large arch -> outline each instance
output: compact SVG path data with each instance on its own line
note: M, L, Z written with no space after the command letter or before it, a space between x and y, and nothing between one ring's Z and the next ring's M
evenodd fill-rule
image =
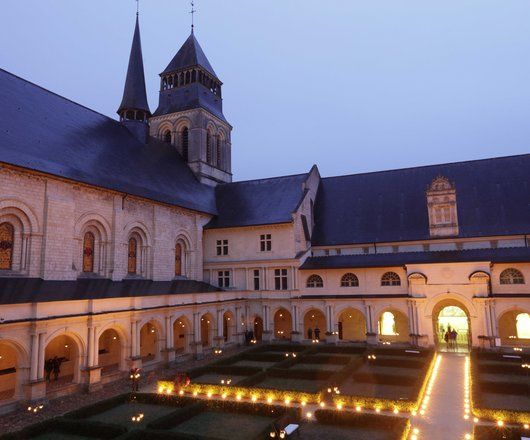
M263 333L264 329L263 319L260 316L256 315L253 319L253 325L252 330L253 328L254 339L257 341L261 341L263 337Z
M223 315L223 339L226 344L233 341L235 334L236 324L234 316L231 311L226 311Z
M499 317L498 322L499 337L501 338L501 344L506 346L521 345L530 346L530 312L517 308L515 309L507 310Z
M274 317L274 338L282 340L291 340L292 322L292 318L291 314L288 310L284 308L280 308L275 312Z
M472 331L470 310L464 302L452 297L446 297L438 301L434 306L432 310L432 319L434 342L437 348L443 350L450 348L460 350L470 350L472 338L471 331ZM445 339L445 335L450 328L457 331L457 343L455 348L451 348ZM450 314L455 315L454 323L456 319L462 324L458 326L454 324L451 326Z
M117 371L124 369L124 361L125 357L123 353L123 341L121 336L116 329L111 327L105 330L99 335L98 342L98 360L97 364L101 367L101 374L104 375L111 374Z
M320 310L316 308L311 308L305 313L304 318L304 338L311 339L326 340L325 332L326 334L326 319L324 313Z
M143 363L151 363L160 361L161 355L161 335L163 334L163 330L160 324L155 319L151 319L140 327L140 355Z
M340 340L349 341L366 341L366 335L367 329L365 316L362 312L355 308L351 307L348 307L341 311L338 317L338 335Z
M24 394L24 384L28 382L29 378L29 360L27 352L16 342L8 339L2 339L0 342L0 372L3 372L0 375L0 402L8 400L22 398Z
M408 320L407 316L402 312L395 308L387 308L380 313L378 320L378 331L380 340L387 342L401 342L405 343L410 341Z
M44 376L47 381L47 392L59 387L74 383L80 383L80 372L82 365L82 361L85 352L82 343L77 335L70 333L60 333L56 332L47 339L44 357L45 361L44 370Z
M191 340L190 339L192 328L190 321L186 316L182 315L176 319L173 323L173 342L176 355L177 354L183 354L189 352L190 344Z

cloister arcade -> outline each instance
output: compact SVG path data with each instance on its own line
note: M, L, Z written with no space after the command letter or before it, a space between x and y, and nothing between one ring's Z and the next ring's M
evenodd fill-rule
M291 340L292 322L292 318L290 312L284 308L280 308L275 312L274 317L274 339L283 340Z

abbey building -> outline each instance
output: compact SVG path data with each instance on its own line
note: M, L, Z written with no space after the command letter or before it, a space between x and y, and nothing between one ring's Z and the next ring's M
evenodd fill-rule
M139 27L137 20L118 122L0 69L0 412L9 410L18 400L60 396L84 388L93 389L122 376L132 365L146 369L205 353L216 347L241 343L247 330L258 340L291 340L300 342L434 345L443 348L443 335L449 325L457 329L460 349L530 344L530 155L517 156L334 177L321 177L316 166L302 174L232 183L231 154L231 126L222 111L222 83L192 33L160 75L159 107L152 112L147 102ZM56 357L62 360L60 380L47 382L46 360Z

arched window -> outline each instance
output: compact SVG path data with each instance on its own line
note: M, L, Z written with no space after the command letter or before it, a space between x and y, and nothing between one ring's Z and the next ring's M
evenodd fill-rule
M182 155L183 159L187 162L189 159L189 131L187 127L184 127L182 131L181 138L182 151Z
M222 141L221 136L217 136L216 160L217 166L220 167L221 167L222 161Z
M94 264L95 242L95 238L93 232L86 232L84 236L83 243L83 262L82 269L84 273L92 273L94 270Z
M0 270L11 270L13 261L14 235L14 227L9 223L0 223Z
M513 268L508 268L503 271L500 275L500 284L525 284L524 278L522 273L518 270Z
M213 157L212 156L212 137L209 131L207 132L206 141L206 160L208 164L211 164L212 162Z
M164 142L171 144L171 131L169 129L164 132L163 137Z
M395 317L393 313L387 311L382 314L380 324L380 334L389 336L392 335L397 335Z
M387 272L382 276L381 281L381 286L399 286L401 285L401 281L399 275L394 272Z
M132 237L129 239L128 246L128 274L129 274L133 275L137 273L137 250L138 244L136 238Z
M522 339L530 339L530 314L526 313L519 313L516 318L516 322L517 338Z
M358 278L355 274L351 273L346 273L341 279L341 287L357 287L359 286L359 282Z
M310 288L322 288L323 286L323 281L321 277L319 275L313 274L307 279L307 287Z
M175 246L175 276L181 276L182 274L182 265L183 249L181 244L177 243Z

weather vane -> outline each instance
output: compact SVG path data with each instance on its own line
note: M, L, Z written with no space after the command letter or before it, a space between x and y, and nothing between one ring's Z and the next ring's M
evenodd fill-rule
M191 18L191 30L193 34L194 28L194 13L197 11L194 8L194 1L192 0L191 3L191 12L190 10Z

